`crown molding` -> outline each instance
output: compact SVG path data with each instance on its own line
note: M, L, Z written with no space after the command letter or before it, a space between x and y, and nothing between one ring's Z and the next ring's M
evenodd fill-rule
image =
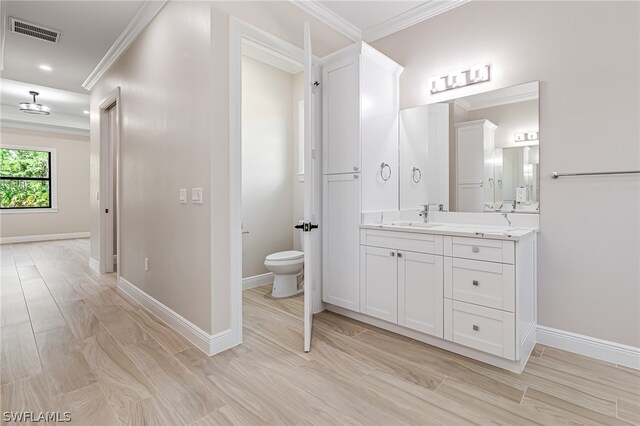
M289 0L294 4L303 10L331 27L353 41L362 41L362 31L357 27L340 16L316 0Z
M129 23L95 68L89 75L82 85L85 89L90 91L96 83L115 61L119 58L166 4L168 0L145 0L141 5Z
M400 31L425 20L450 10L466 3L471 0L432 0L427 3L416 7L410 10L373 27L368 28L362 32L362 37L364 41L369 43L387 36L396 32Z
M32 117L27 118L22 115L18 114L2 112L0 119L0 126L5 127L59 133L82 135L89 135L89 122L85 123L81 123L67 120L59 120L47 115L47 121L40 121Z
M249 39L244 38L242 41L242 54L246 56L281 70L290 74L296 74L303 71L303 65L298 61L290 57L275 51L262 44Z

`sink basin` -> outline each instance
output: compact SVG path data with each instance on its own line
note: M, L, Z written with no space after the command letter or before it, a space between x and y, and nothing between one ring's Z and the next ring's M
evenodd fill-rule
M400 227L404 227L425 228L431 228L441 226L440 224L436 224L428 223L413 221L397 221L393 222L387 223L382 224L383 227L387 226Z

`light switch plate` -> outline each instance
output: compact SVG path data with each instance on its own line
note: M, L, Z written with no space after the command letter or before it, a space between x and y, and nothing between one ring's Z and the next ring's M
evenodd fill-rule
M187 189L180 189L179 192L179 200L180 204L187 204Z
M202 204L203 202L203 193L202 188L192 188L191 192L192 194L192 203L195 204Z

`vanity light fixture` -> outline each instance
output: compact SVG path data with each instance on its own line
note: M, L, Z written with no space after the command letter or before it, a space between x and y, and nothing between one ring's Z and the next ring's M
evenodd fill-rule
M20 111L31 114L48 115L50 114L50 106L37 103L35 98L40 94L34 91L30 91L29 94L33 96L33 102L20 102L19 107Z
M486 64L482 64L480 65L475 65L465 70L453 71L444 76L430 78L430 84L429 84L431 93L434 94L443 91L487 81L490 81L490 66Z
M539 137L538 136L538 131L530 131L526 132L520 132L514 133L514 141L517 142L529 142L538 141Z

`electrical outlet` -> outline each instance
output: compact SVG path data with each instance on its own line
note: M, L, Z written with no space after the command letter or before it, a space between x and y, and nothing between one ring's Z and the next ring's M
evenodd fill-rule
M144 267L145 271L148 271L149 269L149 258L145 258L144 261Z

